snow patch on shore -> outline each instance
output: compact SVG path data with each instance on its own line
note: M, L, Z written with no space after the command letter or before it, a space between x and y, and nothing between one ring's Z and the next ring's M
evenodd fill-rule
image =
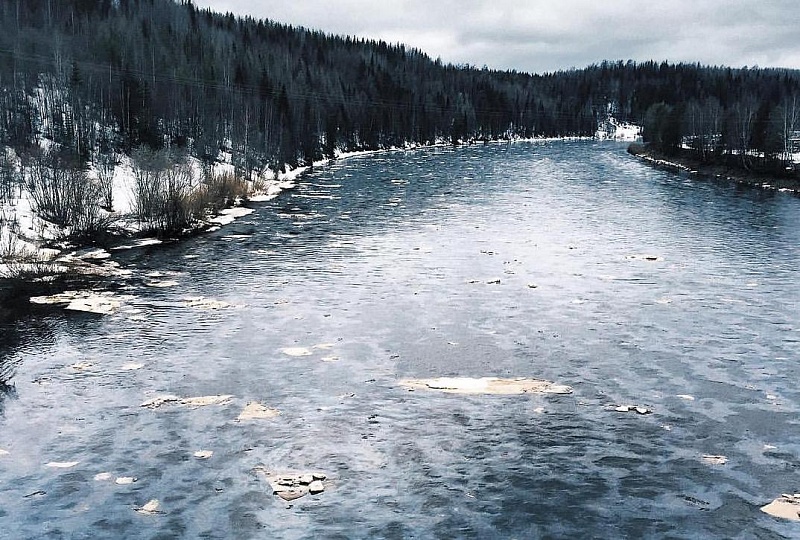
M601 123L594 137L599 140L609 140L633 142L641 140L642 134L642 127L634 124L620 122L611 115L606 121Z

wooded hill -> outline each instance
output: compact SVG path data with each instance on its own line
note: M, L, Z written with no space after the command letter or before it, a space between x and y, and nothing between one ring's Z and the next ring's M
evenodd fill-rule
M370 149L447 139L452 141L513 136L591 136L609 112L619 120L644 124L646 137L668 150L688 140L701 151L784 151L798 122L790 107L800 105L800 75L797 71L717 68L660 63L605 63L582 69L539 75L442 64L416 49L358 38L340 37L278 23L201 10L188 1L154 0L4 0L0 5L0 142L23 152L43 136L85 164L113 151L129 152L138 147L182 147L205 162L213 162L221 149L231 150L240 172L312 161L333 154L335 149Z

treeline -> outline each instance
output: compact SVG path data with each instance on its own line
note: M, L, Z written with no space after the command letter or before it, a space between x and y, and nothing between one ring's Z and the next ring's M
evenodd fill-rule
M115 151L129 153L138 147L180 149L210 164L224 151L230 152L240 174L309 162L334 155L335 149L370 149L443 140L460 141L518 136L591 136L605 116L646 125L645 137L668 150L689 142L701 151L727 151L747 155L752 148L772 152L788 139L774 130L800 92L800 76L794 71L715 68L660 63L605 63L584 69L539 75L448 65L403 45L346 37L200 9L188 1L156 0L4 0L0 5L0 142L23 152L44 137L79 163L98 162Z
M590 135L596 127L596 113L590 101L581 103L553 92L551 81L526 75L444 65L421 52L403 46L325 34L270 22L200 10L191 3L159 0L7 0L0 6L0 80L2 84L0 137L13 147L29 144L42 135L86 160L116 148L127 152L141 145L188 147L193 155L209 162L216 158L220 149L231 151L243 171L307 162L332 155L336 148L351 149L377 148L413 142L426 143L441 139L495 138L510 135Z
M783 70L702 68L690 66L661 66L662 70L672 74L664 79L675 82L672 87L662 86L662 95L642 101L649 104L646 109L641 106L638 114L642 113L643 138L658 150L667 154L688 153L703 163L724 162L734 166L780 174L794 169L793 154L800 153L800 72ZM659 94L658 85L645 85L636 89L640 95L651 89Z

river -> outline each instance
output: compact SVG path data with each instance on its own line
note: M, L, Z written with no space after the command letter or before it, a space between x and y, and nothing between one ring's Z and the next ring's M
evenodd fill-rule
M800 200L787 194L687 178L648 168L614 143L561 141L399 151L344 160L304 176L297 187L222 230L181 242L114 255L133 275L112 284L117 293L134 296L117 315L101 316L35 307L4 323L0 352L0 479L0 538L788 538L800 535L798 524L765 515L758 509L783 493L800 492L800 389ZM573 387L570 395L458 395L403 388L400 379L442 377L536 377ZM272 495L259 469L325 472L325 492L288 502ZM167 393L182 397L231 394L225 403L196 408L172 402L155 409L139 405ZM273 419L236 421L245 404L254 401L281 412ZM157 498L158 512L147 516L134 510ZM649 414L614 410L625 404L645 407ZM221 302L190 304L194 296Z

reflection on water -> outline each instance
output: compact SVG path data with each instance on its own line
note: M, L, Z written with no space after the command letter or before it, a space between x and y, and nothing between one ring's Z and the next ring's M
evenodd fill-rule
M17 322L0 358L18 398L5 401L0 433L0 515L18 538L69 537L79 533L124 538L413 537L781 538L796 535L796 527L759 512L759 506L798 487L789 478L800 464L798 371L800 206L792 196L682 178L648 168L626 155L623 148L583 141L400 152L344 161L310 175L299 186L218 233L120 256L135 273L118 291L133 298L117 316L59 314ZM539 377L574 387L573 395L481 396L410 392L397 383L406 377ZM269 494L259 470L323 470L328 476L326 492L287 503ZM139 404L169 394L181 397L232 395L230 402L202 407L142 408ZM269 420L236 421L251 401L281 412ZM144 516L134 510L157 498L163 514ZM645 406L652 414L616 412L619 405ZM726 464L710 464L703 455L724 455ZM136 483L115 484L118 477L136 477ZM214 451L209 459L194 458L196 451ZM146 286L155 279L174 286Z

